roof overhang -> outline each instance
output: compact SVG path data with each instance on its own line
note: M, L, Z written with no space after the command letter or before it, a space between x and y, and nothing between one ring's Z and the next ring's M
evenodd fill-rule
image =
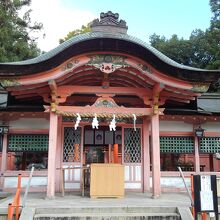
M220 113L220 94L213 93L209 94L206 93L201 96L197 98L197 108L198 112L205 113L210 113L208 114L215 113Z
M204 70L181 65L170 59L149 45L138 39L125 34L114 34L98 32L93 32L79 35L65 42L56 48L36 58L29 60L19 62L7 63L0 63L0 76L5 77L3 76L12 77L26 75L30 75L50 70L57 67L72 57L87 53L104 52L123 53L140 59L148 63L154 68L166 75L182 80L193 82L206 82L210 83L216 81L220 78L220 70Z

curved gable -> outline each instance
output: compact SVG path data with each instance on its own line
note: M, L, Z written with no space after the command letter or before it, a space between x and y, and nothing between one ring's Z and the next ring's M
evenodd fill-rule
M165 74L182 80L191 81L202 81L209 82L216 81L220 76L220 71L216 70L205 70L182 65L172 60L154 48L140 40L126 34L116 34L97 32L93 32L79 35L65 42L54 49L33 59L18 62L8 63L0 63L0 76L12 76L27 75L47 71L58 66L67 60L74 56L86 53L103 52L113 52L127 54L138 58L148 63L161 72Z

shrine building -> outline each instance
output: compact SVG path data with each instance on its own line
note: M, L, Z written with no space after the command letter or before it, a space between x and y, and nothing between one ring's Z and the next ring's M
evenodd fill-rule
M220 77L220 70L205 70L182 65L170 59L146 43L134 37L127 34L128 28L124 20L119 20L119 15L111 12L101 13L100 18L93 21L91 25L91 32L75 36L54 49L35 58L18 62L0 63L0 75L1 91L0 98L1 168L1 190L6 191L15 191L17 174L22 173L22 186L26 186L31 166L36 166L30 190L34 192L46 191L48 198L54 197L55 193L61 191L62 183L62 168L80 168L78 169L65 169L64 178L65 189L69 191L82 191L82 167L94 163L101 163L105 164L116 163L124 165L124 191L152 192L153 197L158 197L164 191L177 191L184 190L177 166L181 167L185 176L189 180L190 174L203 173L211 173L220 176L220 162L217 157L220 150L220 98L218 94L210 92Z

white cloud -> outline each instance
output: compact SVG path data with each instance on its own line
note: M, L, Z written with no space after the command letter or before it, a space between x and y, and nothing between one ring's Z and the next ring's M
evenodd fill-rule
M68 32L77 29L91 21L95 19L97 16L93 14L89 11L85 11L77 9L72 8L68 8L61 4L61 0L32 0L31 9L32 9L31 16L32 21L35 21L43 23L45 35L44 39L43 36L38 39L38 45L43 51L47 51L52 49L59 45L59 39L67 35Z

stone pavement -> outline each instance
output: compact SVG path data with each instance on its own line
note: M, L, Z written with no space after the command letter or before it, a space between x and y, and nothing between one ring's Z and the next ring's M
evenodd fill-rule
M133 215L142 219L145 215L144 219L149 219L146 217L148 214L150 219L154 216L163 216L169 219L178 219L179 214L183 220L191 220L191 215L189 210L190 204L190 199L186 193L164 193L157 199L152 199L150 193L136 193L134 192L126 193L124 198L104 198L92 199L88 197L83 197L78 193L74 193L70 192L63 197L58 193L54 199L46 199L46 193L30 193L27 198L25 207L24 207L20 218L21 220L42 219L64 219L58 216L66 215L65 219L76 219L76 214L78 219L87 219L88 216L95 216L91 219L134 219L131 217L127 217ZM0 207L1 213L7 212L8 203L12 202L12 196L0 201ZM22 197L20 201L24 201Z
M150 193L136 193L134 192L126 193L124 198L118 199L120 198L104 198L92 199L88 197L83 197L78 193L74 193L70 192L72 193L67 193L63 198L60 194L56 194L54 199L46 199L46 193L29 193L26 202L26 207L37 207L41 208L52 207L123 207L127 206L138 207L159 206L180 207L190 207L190 199L186 193L162 193L160 197L156 199L152 199ZM0 201L0 208L4 208L7 207L8 203L12 202L12 197Z

